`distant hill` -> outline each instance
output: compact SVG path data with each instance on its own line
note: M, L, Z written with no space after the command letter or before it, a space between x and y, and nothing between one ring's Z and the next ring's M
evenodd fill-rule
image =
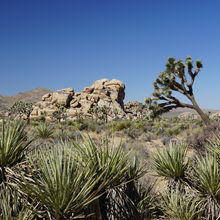
M51 92L51 90L43 88L36 88L36 89L29 91L19 93L12 96L8 96L0 95L0 111L4 111L8 109L11 106L17 101L22 101L35 103L41 100L41 97L45 94Z
M187 112L189 112L197 114L198 113L194 110L189 108L176 108L178 109L174 109L166 113L164 113L164 116L171 117L177 116L182 113ZM204 112L208 113L209 112L214 113L220 110L203 109Z

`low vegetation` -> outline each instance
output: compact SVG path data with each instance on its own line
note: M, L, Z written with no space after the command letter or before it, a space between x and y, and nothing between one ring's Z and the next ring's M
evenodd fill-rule
M177 117L162 117L154 120L119 120L108 122L104 120L78 119L74 121L67 121L50 123L39 120L31 120L30 124L14 120L3 121L1 129L0 148L0 166L1 170L0 195L1 199L0 210L0 219L19 219L23 220L30 219L48 219L55 220L66 219L105 220L114 218L119 220L170 219L184 220L205 219L209 220L217 219L220 213L219 186L220 176L219 165L220 145L218 123L206 127L197 120L183 120ZM149 149L143 149L148 145L155 149L152 153ZM158 188L154 181L158 182L162 189ZM202 140L202 134L206 134L206 139ZM121 140L115 144L116 139Z

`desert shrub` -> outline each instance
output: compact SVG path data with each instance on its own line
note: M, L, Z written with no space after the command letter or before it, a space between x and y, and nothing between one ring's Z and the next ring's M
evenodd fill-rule
M63 142L80 141L82 139L82 135L81 131L77 130L70 130L64 129L62 130L58 130L55 134L54 132L53 138L55 142Z
M88 125L88 130L94 132L96 132L98 128L98 124L97 123L93 123L91 120L90 123Z
M193 195L181 194L180 192L176 191L171 191L162 196L162 207L163 211L165 214L169 219L184 220L200 220L204 209L203 202L198 198L191 196Z
M146 132L152 132L153 124L154 126L153 122L150 122L146 123L143 127L143 131Z
M207 151L216 157L220 163L220 136L218 135L214 135L214 137L210 140L209 141L207 145L206 143L206 147L205 145Z
M155 133L158 137L159 136L166 134L166 129L162 127L160 127L156 129Z
M144 174L143 167L139 166L136 159L133 160L130 158L129 153L124 153L122 146L116 147L113 145L109 145L108 141L103 142L98 148L91 140L85 140L80 143L74 143L75 147L80 154L81 155L83 164L88 168L92 168L95 167L95 171L99 177L100 173L104 172L104 176L100 180L99 185L103 183L106 193L104 193L100 200L101 209L106 211L102 214L109 217L110 216L115 217L114 218L120 214L120 219L135 219L124 217L128 215L132 217L133 211L133 204L128 211L126 206L128 197L127 192L128 188L133 185L133 181L139 178ZM129 201L133 199L129 197ZM124 207L120 205L123 203ZM112 192L113 194L109 193Z
M80 131L86 130L95 132L97 129L99 125L99 122L93 120L80 118L80 119L75 120L73 125L74 125L75 128Z
M169 121L172 123L177 123L181 121L181 119L179 117L175 116L171 117L170 116Z
M53 127L45 123L41 123L36 129L36 133L35 134L37 138L47 139L53 137L54 129Z
M106 130L106 126L104 125L99 125L96 130L97 135L98 134Z
M129 128L125 130L125 134L130 138L135 139L139 137L142 133L142 130L141 129L133 128L134 127L129 127Z
M167 133L172 136L173 135L178 135L181 131L181 126L179 125L177 125L171 128L167 129Z
M53 150L43 149L37 151L33 154L29 156L29 161L31 165L32 169L28 170L30 174L29 178L23 175L21 187L21 190L33 199L37 199L46 209L47 213L55 219L67 219L76 218L82 215L86 206L98 198L102 186L96 187L98 182L103 175L101 172L99 177L95 177L94 174L93 169L87 169L87 167L83 167L70 152L67 147L61 145ZM45 218L48 214L45 213Z
M153 189L153 184L146 182L145 186L141 185L136 181L134 181L126 184L117 188L112 189L108 190L108 193L101 202L102 206L102 210L108 208L107 212L104 216L104 219L110 219L131 220L150 219L157 216L158 212L157 207L157 196ZM116 204L113 206L108 204Z
M22 165L25 161L25 157L28 149L32 140L29 140L27 134L26 130L27 125L21 122L17 121L10 121L2 124L2 132L0 138L0 202L0 219L3 220L18 219L22 219L26 220L28 219L32 219L32 212L27 209L26 203L27 201L24 195L21 194L17 189L18 189L15 183L16 176L20 174Z
M142 120L143 121L136 121L133 126L135 128L140 129L144 128L145 125L146 127L146 121Z
M124 121L120 121L109 123L109 128L112 128L113 131L120 131L124 129L130 128L132 125L132 121L126 120L122 120Z
M165 135L161 137L160 140L163 145L168 145L170 143L171 137L169 135Z
M203 127L204 125L204 123L202 119L198 118L199 119L195 119L194 122L196 126L198 126Z
M64 129L58 129L55 133L54 131L53 138L53 139L59 142L59 141L62 142L69 141L73 138L72 137L73 132L69 132L68 130Z
M40 122L38 119L33 119L31 120L30 121L30 125L34 127L39 126Z
M1 166L0 173L0 183L4 180L5 176L4 175L4 168L7 167L12 167L23 160L24 159L25 151L29 145L32 141L33 140L28 140L27 133L25 130L26 126L24 123L18 122L14 121L16 122L7 122L5 125L3 122L2 129L2 134L0 138L0 168Z
M188 167L188 161L186 161L186 155L187 149L185 145L181 144L178 145L170 144L170 146L159 150L157 152L152 158L152 168L157 175L162 177L168 180L168 185L170 189L176 188L175 189L181 190L183 189L184 181L186 177L186 171Z
M64 123L68 126L74 126L74 121L72 120L65 120Z
M154 136L156 135L150 132L146 132L148 133L144 133L142 136L142 140L146 142L149 142L155 139L156 137Z
M213 136L214 136L219 133L220 129L220 124L216 124L216 123L203 128L202 132L201 133L197 133L188 137L187 140L188 145L193 148L200 152L204 152L205 150L205 146L209 141L209 140L213 138Z
M0 219L3 220L21 219L24 220L33 220L35 216L36 217L34 212L36 208L34 207L29 203L28 203L27 199L23 194L23 198L19 192L12 188L7 186L7 184L1 184L0 189L0 201L1 199L0 206Z
M220 174L219 163L216 157L213 155L206 154L205 156L199 157L197 156L194 163L193 164L192 168L192 172L189 173L190 180L195 189L198 190L201 195L201 197L204 201L204 209L205 219L210 220L219 218L220 208Z
M88 129L88 124L86 120L80 118L80 119L75 120L74 127L75 125L76 129L80 130L80 131Z
M149 219L157 217L160 213L160 209L158 205L158 194L155 193L154 188L154 184L156 183L152 183L148 181L147 181L144 186L140 184L137 185L138 194L139 196L139 200L137 206L139 213L141 213L143 218L145 219L145 218Z

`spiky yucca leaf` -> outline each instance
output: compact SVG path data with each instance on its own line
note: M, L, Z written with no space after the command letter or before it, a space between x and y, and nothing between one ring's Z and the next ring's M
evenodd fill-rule
M193 174L192 176L197 189L202 193L206 195L208 195L216 197L220 196L220 172L219 165L218 161L216 157L212 155L207 154L203 157L196 157L195 165L193 167Z
M213 155L207 154L205 156L201 157L196 157L195 163L192 170L193 172L190 176L192 180L192 182L194 186L200 193L202 197L205 201L205 219L210 220L218 219L220 215L220 172L218 159Z
M105 142L102 146L97 147L93 141L89 138L84 137L83 141L78 143L74 142L73 145L77 153L78 158L79 158L84 166L94 170L92 171L99 176L99 173L105 172L101 180L100 178L100 183L103 182L106 188L111 187L117 186L121 184L139 177L144 174L143 167L139 166L136 160L131 161L129 158L129 153L124 153L120 144L118 147L108 146L109 142Z
M185 145L181 144L182 145L170 145L169 147L158 150L156 154L153 156L152 163L152 167L153 169L157 174L158 175L166 178L179 179L183 178L185 176L185 172L188 165L188 163L186 160L186 155L187 149Z
M31 209L28 208L26 199L24 198L26 197L21 197L17 191L10 187L6 184L2 183L0 189L0 220L10 220L14 219L25 220L31 220L34 218L34 214Z
M206 146L207 151L211 153L212 155L216 156L219 161L220 159L220 136L214 135L213 139L209 141L209 142Z
M163 196L162 197L162 208L164 211L165 215L171 219L180 220L200 220L201 218L202 213L204 209L203 202L198 198L188 195L179 193L178 191L172 191L168 193L167 193Z
M2 135L0 141L0 167L2 168L7 167L11 167L18 163L22 160L24 156L24 152L28 146L31 142L31 140L28 140L25 130L26 125L24 123L18 122L8 122L6 125L3 123Z
M99 177L92 172L92 169L81 166L73 155L67 150L65 146L59 148L55 148L51 150L40 150L34 155L30 156L30 162L33 168L30 170L31 178L27 178L23 177L23 184L21 187L23 191L30 197L34 199L38 199L39 202L46 207L52 216L56 219L63 219L67 218L70 219L75 218L83 213L84 208L100 196L100 192L103 187L101 183L98 187L97 184L104 174L100 172Z
M147 182L148 183L144 185L146 186L143 186L139 184L138 185L137 190L138 188L139 201L137 205L137 208L140 214L141 212L143 216L148 218L152 217L156 215L159 209L158 204L158 196L154 191L154 187L155 183Z
M36 129L36 137L39 138L45 139L53 137L53 128L49 126L49 125L45 123L41 123Z

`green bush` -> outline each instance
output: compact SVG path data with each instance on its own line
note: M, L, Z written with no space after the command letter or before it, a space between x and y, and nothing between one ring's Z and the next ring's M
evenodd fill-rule
M177 125L172 128L167 129L167 133L172 136L173 135L178 135L181 131L181 126Z
M36 134L35 134L37 138L40 138L45 139L53 137L54 129L55 128L53 128L47 124L45 123L41 123L36 129Z
M124 129L130 128L132 125L132 121L126 120L122 121L120 121L109 123L109 127L112 128L113 131L120 131Z
M169 219L184 220L201 220L201 217L204 210L203 201L198 198L194 197L191 195L181 194L177 191L172 191L165 194L162 198L162 210L163 208L165 214Z

